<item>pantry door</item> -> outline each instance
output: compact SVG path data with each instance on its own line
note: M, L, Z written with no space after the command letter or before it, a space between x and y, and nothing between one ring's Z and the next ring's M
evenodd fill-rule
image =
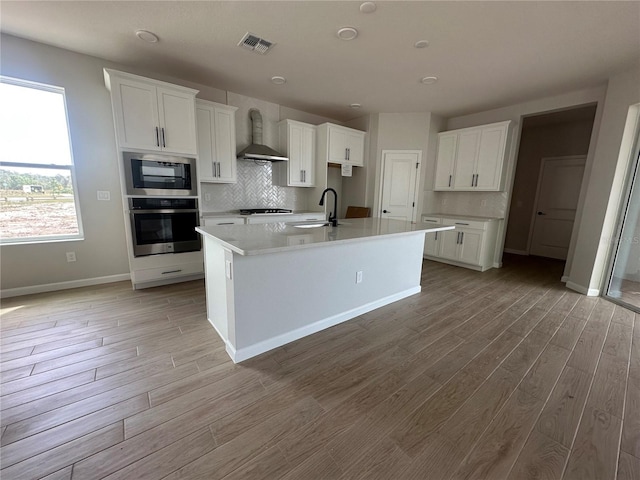
M417 194L416 184L419 177L422 151L416 151L384 150L382 154L382 169L383 173L379 217L415 222Z

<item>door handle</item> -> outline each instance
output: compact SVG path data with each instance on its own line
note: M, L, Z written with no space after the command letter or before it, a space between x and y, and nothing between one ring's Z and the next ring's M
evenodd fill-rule
M391 212L385 209L384 208L383 213L391 213Z
M546 215L546 213L539 211L538 210L537 215Z

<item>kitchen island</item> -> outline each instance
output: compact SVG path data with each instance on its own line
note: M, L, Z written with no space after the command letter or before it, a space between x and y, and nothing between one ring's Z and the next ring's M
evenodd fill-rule
M225 342L228 355L237 363L419 292L425 233L454 229L450 226L427 227L396 220L373 218L341 220L337 227L304 222L198 227L197 231L203 236L208 319Z

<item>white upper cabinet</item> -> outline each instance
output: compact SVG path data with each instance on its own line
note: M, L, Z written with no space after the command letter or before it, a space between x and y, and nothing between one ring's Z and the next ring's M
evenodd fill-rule
M200 182L215 183L236 183L237 176L236 171L236 162L235 113L238 108L198 99L196 103L196 116L198 147L198 178Z
M455 158L458 136L455 132L454 134L441 133L438 139L438 146L435 181L435 190L449 190L453 189L453 179L455 163Z
M361 131L328 123L317 126L318 132L318 160L326 163L345 164L349 164L355 166L364 166L364 144L366 132Z
M283 120L279 125L279 149L290 159L286 162L277 162L273 164L273 183L282 186L311 187L315 185L316 126L291 120Z
M504 186L504 162L508 132L510 121L440 133L438 137L438 148L434 190L439 191L453 190L460 191L501 191Z
M197 155L195 107L195 90L105 68L105 82L111 93L118 145L122 149L135 149L166 152L176 154Z

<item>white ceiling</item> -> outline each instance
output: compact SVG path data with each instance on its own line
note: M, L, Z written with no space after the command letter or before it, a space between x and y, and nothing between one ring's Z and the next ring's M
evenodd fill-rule
M344 121L370 112L405 112L430 111L447 117L465 114L601 84L613 73L630 67L640 61L640 1L528 2L466 2L378 1L375 13L359 13L360 2L342 1L226 1L191 2L187 1L70 1L1 1L0 6L0 25L2 32L113 61L262 99ZM263 57L236 46L247 30L277 44ZM335 32L344 25L358 28L359 36L350 42L338 39ZM144 43L133 34L138 29L153 31L161 40L155 44ZM419 78L434 75L440 80L434 85L421 85ZM287 83L278 87L269 81L273 75L285 76ZM413 48L416 41L425 39L430 43L426 49ZM347 107L351 103L363 104L358 112Z

